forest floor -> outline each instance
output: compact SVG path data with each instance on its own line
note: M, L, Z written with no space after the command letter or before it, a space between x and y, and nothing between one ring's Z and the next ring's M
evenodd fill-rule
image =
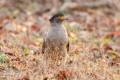
M63 23L67 30L69 35L70 45L70 50L66 65L65 66L60 68L60 70L55 70L47 75L44 75L44 71L45 69L43 64L44 60L42 59L43 55L42 56L41 51L43 40L43 32L49 25L50 27L49 18L53 15L50 13L43 13L42 15L34 14L35 15L26 14L23 12L19 12L19 16L15 17L18 12L16 9L14 12L15 14L11 16L6 16L0 19L0 80L120 80L120 17L119 12L115 12L111 10L110 12L106 9L99 9L90 8L86 9L75 9L71 12L67 12L71 14L65 14L73 20L72 22L65 22ZM9 13L5 7L3 7L0 11L1 12L7 12ZM4 13L3 14L1 13L0 15L4 15Z

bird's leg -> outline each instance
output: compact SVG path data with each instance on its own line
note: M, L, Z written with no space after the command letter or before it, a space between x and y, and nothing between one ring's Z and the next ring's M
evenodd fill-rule
M45 40L43 41L42 50L43 55L45 50L46 45L45 44Z
M69 52L69 46L70 46L68 41L67 48L67 52Z

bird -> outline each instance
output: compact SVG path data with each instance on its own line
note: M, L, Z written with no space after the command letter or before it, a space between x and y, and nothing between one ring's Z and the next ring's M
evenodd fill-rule
M46 62L46 63L49 67L53 67L63 65L65 64L68 56L69 48L69 39L68 34L66 28L62 25L64 24L62 24L65 19L66 21L66 19L63 13L58 13L54 15L49 19L51 26L48 30L47 34L43 40L42 50L43 56L44 54L44 58Z

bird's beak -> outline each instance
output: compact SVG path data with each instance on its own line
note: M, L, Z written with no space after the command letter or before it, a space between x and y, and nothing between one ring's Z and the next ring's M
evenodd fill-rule
M72 19L69 17L65 17L64 20L68 22L72 22Z
M64 21L64 20L68 22L72 22L73 20L67 16L62 16L58 18L63 21Z

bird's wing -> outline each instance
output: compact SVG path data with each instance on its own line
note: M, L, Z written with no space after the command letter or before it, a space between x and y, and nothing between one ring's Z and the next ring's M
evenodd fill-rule
M67 49L68 53L69 51L69 47L70 45L68 40Z
M42 49L42 53L44 53L46 45L45 44L45 39L43 42Z

